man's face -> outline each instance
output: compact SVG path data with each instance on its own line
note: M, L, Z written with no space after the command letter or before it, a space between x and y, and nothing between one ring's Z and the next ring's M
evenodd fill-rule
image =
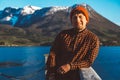
M86 27L87 22L86 18L83 13L77 12L75 12L72 17L72 23L73 27L78 29L81 30L85 29Z

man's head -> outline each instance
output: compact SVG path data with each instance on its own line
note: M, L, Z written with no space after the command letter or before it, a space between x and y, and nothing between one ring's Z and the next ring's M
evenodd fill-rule
M70 16L71 22L74 28L76 28L80 30L82 30L86 28L86 25L89 21L89 15L87 9L86 9L82 6L78 6L76 7L71 11Z

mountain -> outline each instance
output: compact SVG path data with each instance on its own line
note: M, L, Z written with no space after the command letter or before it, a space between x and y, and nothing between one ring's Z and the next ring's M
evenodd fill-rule
M0 23L2 24L6 24L14 26L29 26L33 22L37 20L42 17L49 15L51 15L58 11L67 9L69 7L58 7L60 6L52 7L46 7L41 9L41 8L34 6L28 5L30 6L26 6L23 8L17 8L19 9L8 7L6 8L2 11L0 11Z
M23 8L14 8L8 7L6 8L2 11L0 11L0 33L1 37L0 38L3 40L2 37L4 37L7 39L8 39L7 43L15 44L20 45L18 44L27 45L50 45L54 39L57 34L62 30L67 29L72 27L70 22L69 15L71 8L76 6L79 4L75 4L75 5L68 7L62 7L58 6L52 7L47 7L41 8L33 6L26 6ZM88 5L86 4L82 4L89 12L90 17L90 21L88 25L87 26L90 30L99 36L101 43L101 45L120 45L119 36L120 38L120 27L114 23L104 17L98 13L92 8ZM9 38L10 36L12 39L13 40L9 40ZM1 41L3 42L5 41Z
M32 15L35 11L41 9L39 7L31 6L25 6L24 8L20 8L16 9L18 8L14 8L8 7L6 8L2 11L0 11L0 23L2 24L6 24L10 25L15 26L15 25L22 17L23 19L21 22L21 24L25 22L24 21L26 17L26 15L29 20L29 15Z

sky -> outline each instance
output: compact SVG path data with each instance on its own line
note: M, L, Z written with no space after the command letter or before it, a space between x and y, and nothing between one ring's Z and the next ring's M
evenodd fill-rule
M80 4L85 3L89 5L96 11L100 14L116 24L120 26L120 0L0 0L0 10L2 10L6 7L16 7L14 8L18 7L16 8L20 7L21 8L28 5L37 6L41 8L45 7L58 6L71 6L75 4Z

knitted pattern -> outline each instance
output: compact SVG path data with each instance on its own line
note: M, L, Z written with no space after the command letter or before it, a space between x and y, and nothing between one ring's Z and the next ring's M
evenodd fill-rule
M86 29L84 29L84 30L80 32L76 30L73 27L72 29L61 31L63 32L59 33L54 42L52 48L51 46L50 54L47 61L47 69L50 70L52 69L53 70L52 68L54 68L54 70L55 70L61 66L65 64L70 64L71 68L71 70L77 70L77 69L90 67L94 61L98 53L99 47L99 40L97 36L93 33L90 31Z

